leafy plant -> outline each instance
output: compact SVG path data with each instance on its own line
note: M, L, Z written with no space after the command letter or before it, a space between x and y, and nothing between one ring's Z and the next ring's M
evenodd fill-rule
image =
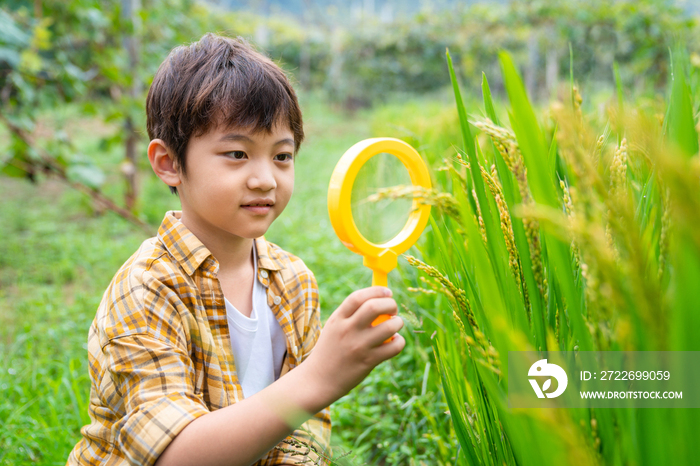
M482 83L484 112L479 116L467 114L448 53L463 142L446 168L452 179L439 181L460 208L436 215L421 249L422 259L407 258L423 275L423 284L417 300L425 309L440 308L438 332L433 345L440 377L463 458L471 464L692 464L694 456L691 446L692 427L700 420L695 409L509 409L507 401L509 351L691 351L700 347L694 334L700 326L698 300L692 284L700 278L700 239L696 227L700 210L700 165L691 74L687 56L680 50L673 54L673 72L665 116L652 109L609 104L609 119L600 126L583 112L578 87L572 88L570 101L551 105L549 121L538 119L509 54L501 53L504 80L510 102L508 126L498 118L485 75Z

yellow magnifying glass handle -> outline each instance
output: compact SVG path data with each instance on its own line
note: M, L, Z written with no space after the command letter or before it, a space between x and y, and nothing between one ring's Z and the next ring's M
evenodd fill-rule
M352 217L351 204L351 195L354 182L361 167L372 157L381 153L388 153L398 158L408 171L413 185L431 190L430 176L427 167L415 149L403 141L392 138L374 138L360 141L347 150L336 165L329 184L328 201L329 214L332 226L343 244L354 252L364 256L363 264L373 271L372 286L388 286L387 274L397 266L397 257L411 247L420 236L428 221L430 213L430 205L421 204L414 198L408 220L403 229L393 238L384 244L376 244L369 241L360 233ZM390 315L381 315L372 323L373 327L389 319Z
M373 272L372 279L372 286L382 286L387 287L388 285L388 274L383 272L374 270Z
M388 273L376 270L373 270L372 279L372 286L381 286L388 287ZM373 321L371 325L374 326L378 325L383 322L390 319L392 317L389 315L381 315ZM385 341L385 343L391 341L391 339Z

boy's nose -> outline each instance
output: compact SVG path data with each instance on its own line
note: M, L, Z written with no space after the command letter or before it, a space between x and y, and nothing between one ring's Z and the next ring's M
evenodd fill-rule
M276 182L273 171L273 167L269 166L263 162L255 165L252 169L247 182L249 189L254 190L268 191L276 188Z

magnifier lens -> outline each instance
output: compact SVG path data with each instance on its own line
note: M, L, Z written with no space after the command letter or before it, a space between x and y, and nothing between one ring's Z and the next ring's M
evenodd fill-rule
M331 223L340 240L349 248L364 257L363 264L373 271L372 284L383 286L387 285L387 274L397 266L397 258L414 244L427 224L430 213L430 205L419 205L411 200L411 208L408 214L389 229L390 221L386 221L386 228L379 228L381 237L385 235L383 229L389 230L385 233L391 237L396 228L400 232L388 241L370 241L359 231L357 223L353 216L352 201L356 178L363 166L375 156L384 153L390 154L386 160L386 168L379 170L368 168L368 173L376 174L377 170L387 178L400 175L406 171L412 184L425 189L431 189L430 176L426 166L418 153L408 144L400 140L392 138L373 138L360 141L347 150L338 162L331 177L328 193L328 206ZM364 223L372 224L383 222L384 213L376 213ZM391 155L396 157L405 168L392 167ZM390 183L375 183L375 185L386 185Z
M351 200L351 207L353 218L358 230L367 240L376 244L384 243L395 237L405 225L412 208L412 201L410 197L398 198L393 199L389 194L380 194L380 190L385 190L389 188L395 191L407 192L412 183L408 170L396 156L386 153L379 153L368 160L360 169L353 185Z

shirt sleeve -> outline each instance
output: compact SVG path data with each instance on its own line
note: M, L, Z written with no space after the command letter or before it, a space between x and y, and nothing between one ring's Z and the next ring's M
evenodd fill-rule
M330 446L331 434L331 424L330 407L326 407L303 424L288 437L278 444L267 456L267 465L298 464L329 465L332 454ZM318 288L316 280L312 272L308 270L307 280L302 280L305 289L306 297L305 307L308 317L304 330L304 338L302 344L302 361L306 359L314 347L321 333L321 318Z
M130 288L116 300L109 314L102 322L103 336L102 351L105 365L102 381L110 390L105 390L106 404L114 411L122 414L116 425L115 446L131 465L152 465L175 437L193 420L209 412L201 392L195 390L195 369L189 353L186 335L188 331L175 304L175 295L169 287L147 272L142 275L140 280L133 279L129 282Z
M125 413L118 426L117 447L131 464L152 465L173 439L193 420L209 412L201 396L195 394L192 382L194 371L188 356L156 339L144 334L128 336L112 340L104 349L109 370L117 393L121 396Z

